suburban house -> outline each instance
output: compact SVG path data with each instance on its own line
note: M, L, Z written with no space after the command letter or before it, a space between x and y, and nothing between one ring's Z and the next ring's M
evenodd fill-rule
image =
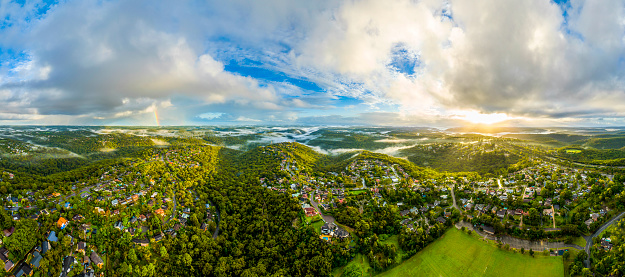
M42 259L43 258L39 252L35 251L33 254L33 258L31 259L30 263L33 267L34 268L38 268L40 263Z
M68 219L67 221L64 217L60 217L58 221L57 220L57 225L60 229L64 229L67 225L68 223Z
M33 272L32 273L32 268L27 264L26 263L22 263L22 265L17 268L14 274L15 276L16 277L27 276L31 276Z
M134 238L133 237L132 242L141 246L146 247L149 245L149 240L144 238L145 239Z
M495 233L495 231L493 227L489 226L483 226L483 228L484 232L490 235L494 235Z
M95 251L93 251L92 253L91 251L90 257L92 264L93 264L101 268L103 265L103 261Z
M165 211L162 209L158 209L154 212L158 215L163 216L165 215Z

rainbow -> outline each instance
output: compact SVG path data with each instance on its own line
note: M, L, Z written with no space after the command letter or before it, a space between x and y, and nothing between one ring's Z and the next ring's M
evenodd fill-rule
M156 127L157 126L161 127L160 126L158 115L156 107L154 110L154 115L156 123Z

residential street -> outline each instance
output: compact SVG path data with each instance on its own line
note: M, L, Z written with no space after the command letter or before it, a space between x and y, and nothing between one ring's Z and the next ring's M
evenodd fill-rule
M586 241L586 245L584 249L585 251L588 255L586 262L586 267L590 268L590 248L592 245L592 239L598 235L625 215L624 211L617 216L613 218L600 227L597 231L590 236L583 236Z
M325 223L331 223L335 222L335 220L333 216L327 215L322 214L319 208L318 209L318 204L315 200L314 202L314 194L311 194L311 198L310 201L312 205L315 209L321 216Z

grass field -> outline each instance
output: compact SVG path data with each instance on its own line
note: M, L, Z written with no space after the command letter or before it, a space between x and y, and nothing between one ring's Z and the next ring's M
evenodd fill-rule
M368 190L352 190L348 192L349 194L354 195L358 195L364 193L368 192L366 191Z
M585 247L586 245L586 241L583 237L579 236L581 237L578 237L573 240L573 244L580 245L578 246Z
M566 152L568 154L577 154L582 152L582 150L574 149L567 149Z
M562 257L553 257L543 256L539 254L534 257L502 250L487 244L452 227L444 236L401 264L378 275L382 276L564 276Z
M361 254L357 254L354 258L349 264L356 264L360 269L363 274L363 276L371 276L373 269L371 268L367 258L363 255ZM331 275L334 277L340 277L345 269L345 267L342 267L334 269Z
M322 220L318 220L320 221L313 222L312 225L317 233L320 234L321 232L320 228L326 223Z

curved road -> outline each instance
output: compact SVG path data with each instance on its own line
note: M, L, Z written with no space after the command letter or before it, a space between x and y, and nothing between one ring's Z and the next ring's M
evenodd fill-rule
M520 239L512 237L506 236L500 236L499 239L495 236L489 235L474 228L471 223L466 222L462 221L455 224L455 227L459 229L463 227L470 229L486 239L493 240L498 240L504 243L509 245L510 247L519 249L523 248L527 250L532 249L535 251L543 251L546 249L551 249L569 247L574 248L579 250L583 250L582 246L560 242L536 241Z
M459 210L459 211L462 216L463 212L462 209L460 209L457 205L455 196L454 187L454 186L451 187L451 191L453 202L453 207Z
M586 245L584 249L587 254L586 267L590 268L590 247L593 245L592 240L611 225L618 221L621 218L625 215L625 212L623 212L618 215L607 222L603 225L594 233L590 236L586 236L582 237L586 240Z
M318 207L318 203L314 201L314 193L311 193L311 197L310 201L312 205L315 209L321 216L325 223L331 223L335 222L335 220L333 216L327 215L322 214L319 208Z

